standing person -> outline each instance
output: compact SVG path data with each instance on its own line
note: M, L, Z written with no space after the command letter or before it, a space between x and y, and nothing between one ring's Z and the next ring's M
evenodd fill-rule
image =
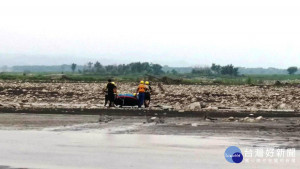
M146 88L145 84L144 86L144 81L140 81L140 83L137 89L137 93L140 94L138 96L139 102L138 107L141 108L141 107L144 103L145 94Z
M145 107L149 107L151 98L151 93L152 89L150 85L149 81L147 81L145 82L146 88L145 95L145 99L144 103Z
M109 107L114 107L115 94L114 94L116 90L116 86L115 85L110 78L109 80L108 78L108 82L107 87L108 93Z

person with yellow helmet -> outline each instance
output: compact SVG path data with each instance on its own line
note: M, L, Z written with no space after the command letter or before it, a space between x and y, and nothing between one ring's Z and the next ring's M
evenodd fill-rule
M138 107L141 108L141 107L144 103L145 93L147 88L144 84L144 83L143 79L141 82L140 80L140 83L137 89L137 93L140 94L138 96L139 102Z
M117 95L117 87L115 82L111 82L114 86L113 93L114 91L114 95Z
M151 90L152 91L149 81L147 81L145 82L146 88L145 95L145 99L144 103L145 107L149 107L151 96L150 98L151 94Z

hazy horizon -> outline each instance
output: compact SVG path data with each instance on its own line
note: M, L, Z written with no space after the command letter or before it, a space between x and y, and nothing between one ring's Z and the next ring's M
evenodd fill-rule
M194 0L181 1L171 0L146 2L137 0L124 1L120 0L113 1L81 0L47 0L43 1L35 0L13 0L0 3L0 66L25 65L56 65L76 63L82 65L89 61L94 62L98 60L105 65L135 62L139 61L157 63L174 67L209 66L213 63L223 65L232 64L239 67L259 67L266 68L270 67L283 68L300 65L300 24L298 20L300 13L300 2L296 1L264 0L254 0L248 1L230 0L226 1L214 0L202 2Z

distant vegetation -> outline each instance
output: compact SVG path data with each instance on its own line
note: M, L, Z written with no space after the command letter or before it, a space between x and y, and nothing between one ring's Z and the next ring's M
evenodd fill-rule
M137 74L150 74L159 75L164 73L163 69L162 71L162 66L158 64L154 64L146 62L140 63L142 62L136 62L128 64L112 65L108 65L104 66L99 62L94 63L90 62L87 64L88 65L83 67L82 71L78 71L81 73L88 74L99 74L118 75Z
M298 70L298 68L296 67L289 67L287 70L290 75L295 74Z
M72 72L74 73L77 66L77 64L73 63L71 66Z
M238 68L233 66L233 65L229 64L231 65L222 66L214 64L211 64L213 65L209 68L194 68L192 71L193 74L208 75L223 75L238 76Z
M64 65L44 66L36 65L38 66L32 65L34 66L16 66L10 67L4 66L0 67L0 72L25 72L23 71L32 72L72 72L72 64L69 65L65 64ZM286 70L288 69L268 68L253 68L237 67L238 69L238 74L241 75L272 75L279 74L283 75L285 74L289 74L290 73ZM166 65L162 67L162 71L166 73L170 73L175 72L179 74L183 74L190 73L195 69L206 69L211 67L194 68L192 67L170 67ZM78 72L82 74L83 70L86 70L93 65L97 67L97 72L101 71L105 71L101 68L105 67L99 62L94 63L94 64L90 62L85 65L79 65L75 63L76 65L74 72ZM293 74L300 74L300 73L299 69ZM115 66L117 65L113 65L111 66ZM206 71L208 70L203 70Z
M164 73L166 73L161 69L164 67L160 66L162 65L145 62L136 62L128 64L110 65L103 65L99 62L98 61L94 63L90 62L89 62L85 65L78 65L75 63L70 64L72 65L63 64L65 65L43 66L14 66L10 68L6 66L1 68L0 67L0 72L33 72L31 73L37 72L41 73L54 72L59 73L74 72L85 74L101 74L122 75L126 74L143 73L141 74L146 73L158 75Z
M85 65L77 65L75 62L69 65L51 66L25 66L3 67L1 72L0 70L0 79L5 80L16 80L42 82L59 82L63 81L76 82L100 82L105 81L109 78L113 78L117 81L133 82L142 79L153 81L162 82L169 84L226 84L230 85L253 84L269 84L300 83L300 75L297 67L293 66L286 69L282 69L270 68L266 69L260 68L246 68L236 67L232 65L221 65L213 64L209 67L196 67L192 68L184 67L177 67L161 66L160 64L156 64L145 62L136 62L127 64L111 65L103 65L99 62L91 63L93 62L89 62Z

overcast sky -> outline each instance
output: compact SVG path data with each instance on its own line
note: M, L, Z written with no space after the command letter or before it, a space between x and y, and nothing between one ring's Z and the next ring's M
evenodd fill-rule
M137 61L146 61L175 66L183 66L208 65L215 63L223 65L232 63L237 66L254 67L274 67L285 68L292 65L300 66L300 9L300 2L285 0L217 0L194 1L186 0L104 0L6 0L0 2L0 65L49 65L75 62L79 64L97 60L105 64L126 63Z

